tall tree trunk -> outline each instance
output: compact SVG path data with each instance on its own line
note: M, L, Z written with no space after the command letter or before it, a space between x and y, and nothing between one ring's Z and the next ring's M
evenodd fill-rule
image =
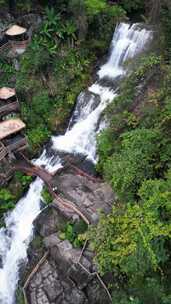
M161 0L146 0L146 9L147 15L149 19L150 23L156 23L160 15L161 7Z
M9 10L10 14L15 15L16 9L16 0L10 0L8 1L9 5Z

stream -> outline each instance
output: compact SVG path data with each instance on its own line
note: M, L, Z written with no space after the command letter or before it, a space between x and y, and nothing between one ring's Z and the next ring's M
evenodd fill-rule
M40 166L44 166L50 173L62 167L62 159L57 154L58 151L67 153L85 155L90 162L97 163L96 146L96 136L105 126L105 121L101 119L102 113L106 107L117 95L118 88L116 84L118 78L122 82L122 78L127 76L128 72L124 66L124 62L134 57L145 50L152 39L152 31L144 29L138 24L130 25L126 23L121 23L116 27L111 44L109 55L107 62L99 68L98 75L98 80L84 92L81 92L77 99L77 103L65 134L60 136L53 136L51 139L51 149L53 152L50 157L45 149L40 157L33 162ZM15 304L15 293L19 277L20 264L27 260L27 250L30 242L33 236L33 222L41 210L41 192L43 187L43 183L38 177L31 185L26 195L19 200L14 210L5 216L5 227L0 229L0 298L0 304ZM105 79L110 79L111 86L105 84Z

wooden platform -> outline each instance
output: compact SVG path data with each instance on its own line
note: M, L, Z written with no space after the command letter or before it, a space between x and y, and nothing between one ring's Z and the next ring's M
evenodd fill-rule
M63 198L58 194L54 191L53 185L52 178L53 180L53 175L51 174L45 169L41 167L34 165L21 153L20 154L20 159L16 161L13 167L14 172L15 171L21 171L28 175L40 177L44 182L48 188L48 189L54 200L55 204L59 206L59 208L61 208L68 209L71 213L71 211L79 215L86 223L87 224L89 224L89 220L85 214L83 214L82 210L72 202L69 201Z
M21 160L15 163L15 165L13 167L15 171L21 171L28 175L33 176L37 176L41 178L47 185L48 187L51 186L52 177L53 177L48 171L41 167L36 166L30 163L23 159L21 162Z

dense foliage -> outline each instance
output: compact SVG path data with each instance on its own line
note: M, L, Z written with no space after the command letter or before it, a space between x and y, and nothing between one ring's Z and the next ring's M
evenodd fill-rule
M28 187L32 180L32 178L31 176L27 176L23 174L20 172L16 172L8 187L1 187L0 190L0 226L4 224L3 222L4 218L3 217L4 213L14 208L17 201L18 201L28 188Z
M65 239L69 240L74 247L83 247L83 246L85 242L84 234L87 229L87 225L84 221L80 220L80 221L73 223L69 223L69 222L64 226L62 230L59 234L59 236L61 240L65 240Z
M129 63L133 71L126 80L122 83L118 97L113 101L104 113L109 121L109 126L98 138L99 161L97 165L98 172L111 184L116 195L116 201L112 211L108 216L101 215L101 219L96 228L92 226L88 234L92 246L96 254L96 262L102 274L112 273L111 288L113 295L113 304L171 304L171 290L169 283L171 276L170 268L171 264L171 154L171 29L171 13L170 0L93 0L23 1L10 1L10 10L13 15L20 13L37 12L43 17L39 28L33 33L32 41L24 55L18 58L18 62L12 61L8 58L0 58L0 78L1 86L7 85L16 86L18 96L21 103L21 115L27 126L26 130L30 145L31 156L39 151L54 131L63 132L66 123L74 106L78 93L88 85L94 63L105 53L111 39L116 22L127 19L157 23L161 38L157 54L150 54ZM18 198L22 195L32 179L17 173L8 188L0 189L0 216L8 209L13 208ZM75 247L82 245L82 241L79 237L80 229L69 222L60 234L62 239L69 239ZM50 204L52 199L45 187L42 193L43 200ZM0 0L0 5L8 11L7 1ZM162 50L162 56L157 55Z
M100 221L96 228L92 227L89 233L91 244L96 253L96 261L102 274L113 272L113 278L111 283L113 294L113 303L122 304L134 303L139 304L153 303L158 304L169 304L171 299L171 290L168 283L171 276L170 268L171 258L170 250L171 242L171 158L171 89L170 41L166 24L170 25L170 13L166 7L162 13L166 15L164 21L161 17L162 41L167 49L162 56L148 54L132 65L133 71L128 79L122 83L119 96L108 107L105 113L110 123L108 128L98 137L99 162L97 168L107 181L109 181L116 195L116 200L112 212L107 216L102 214Z
M69 117L75 103L76 97L83 88L87 87L93 64L97 56L103 54L111 38L115 24L125 16L125 11L117 5L112 7L105 0L83 1L72 0L67 3L61 1L60 5L56 7L45 8L42 22L37 32L33 35L32 40L26 52L20 59L19 66L21 67L16 71L15 61L11 62L10 59L4 58L0 59L0 68L1 72L0 79L3 85L16 85L17 92L21 105L21 115L27 126L27 133L30 145L30 152L33 154L38 151L54 131L61 132ZM19 5L20 1L16 3ZM97 28L99 30L97 35Z

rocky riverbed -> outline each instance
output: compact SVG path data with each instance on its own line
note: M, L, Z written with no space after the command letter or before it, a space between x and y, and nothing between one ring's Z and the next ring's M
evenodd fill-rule
M29 248L29 262L23 278L24 283L32 271L32 274L26 285L26 293L29 304L53 304L57 303L64 304L104 304L110 303L110 299L106 290L98 276L96 267L93 261L94 254L87 245L84 251L80 248L74 248L72 244L67 240L60 240L60 232L62 228L68 221L73 223L79 221L79 215L73 211L60 207L56 201L44 209L34 222L35 228L35 236ZM62 195L63 199L71 202L80 209L83 214L88 218L91 223L96 223L99 216L97 211L102 210L107 213L111 210L112 205L114 201L114 195L109 185L97 179L93 179L86 176L78 175L75 170L68 167L68 168L55 175L53 179L54 188ZM37 264L44 255L44 259L36 271L34 271Z

